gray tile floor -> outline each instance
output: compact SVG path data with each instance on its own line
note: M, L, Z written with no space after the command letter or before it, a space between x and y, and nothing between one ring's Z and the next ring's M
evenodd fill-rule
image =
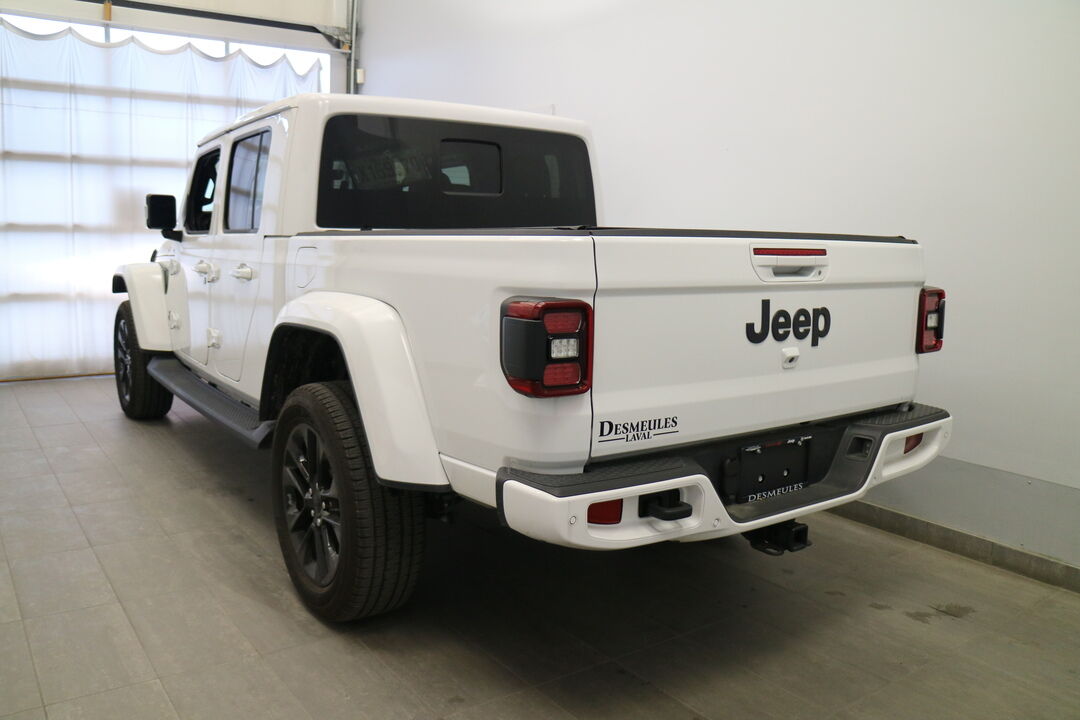
M542 545L498 528L491 513L465 509L453 525L432 524L426 574L411 605L393 615L345 628L319 624L298 604L279 558L266 489L267 455L247 450L180 402L164 422L140 424L125 420L118 411L111 378L0 384L0 718L471 718L475 719L664 718L1080 718L1080 597L829 515L808 518L815 546L800 554L774 559L752 551L742 539L654 547L614 554L583 553Z

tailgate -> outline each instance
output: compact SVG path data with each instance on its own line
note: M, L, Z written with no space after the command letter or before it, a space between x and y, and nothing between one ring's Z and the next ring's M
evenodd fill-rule
M901 238L615 229L594 231L598 287L595 301L592 458L604 457L723 437L866 410L911 399L915 389L917 362L914 350L917 297L923 283L922 250L916 243Z

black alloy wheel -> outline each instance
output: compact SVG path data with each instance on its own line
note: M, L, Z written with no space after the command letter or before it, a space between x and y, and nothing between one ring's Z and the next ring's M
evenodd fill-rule
M310 579L318 586L325 587L334 579L339 563L342 543L341 504L338 486L322 440L316 430L306 422L293 427L286 442L281 481L285 518L292 547L299 564Z
M117 319L116 325L115 350L115 371L119 396L122 404L130 404L132 385L132 355L130 347L128 319L122 316Z
M150 375L147 366L155 354L141 349L130 301L124 301L118 308L114 325L114 367L118 398L123 411L130 419L161 419L171 408L173 395Z
M285 564L298 595L312 612L327 621L342 622L385 613L405 603L416 585L424 555L424 499L422 493L385 487L374 472L369 447L350 383L334 381L303 385L290 392L277 418L272 454L272 493L276 529Z

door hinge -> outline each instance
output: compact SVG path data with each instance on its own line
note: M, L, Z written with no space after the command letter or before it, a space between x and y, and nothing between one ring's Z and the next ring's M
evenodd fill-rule
M181 322L180 317L178 313L174 311L168 311L168 327L172 330L178 330L181 326Z
M222 334L220 330L208 328L207 333L207 344L209 348L220 348L221 344Z

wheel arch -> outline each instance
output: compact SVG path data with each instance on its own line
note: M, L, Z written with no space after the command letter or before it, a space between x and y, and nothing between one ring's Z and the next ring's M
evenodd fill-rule
M168 323L168 312L165 297L166 288L163 268L156 262L126 264L117 270L112 279L112 293L127 293L130 301L133 316L141 348L145 350L166 352L173 350L171 335Z
M298 387L308 383L341 380L351 381L343 350L336 336L324 329L289 321L279 323L275 328L268 347L259 404L260 420L272 420L276 418L289 394Z
M430 420L403 323L395 309L384 302L368 297L344 293L320 291L309 293L286 304L279 313L268 350L260 404L262 420L275 418L289 391L308 382L348 380L365 429L377 477L385 485L445 491L450 488L438 454Z

